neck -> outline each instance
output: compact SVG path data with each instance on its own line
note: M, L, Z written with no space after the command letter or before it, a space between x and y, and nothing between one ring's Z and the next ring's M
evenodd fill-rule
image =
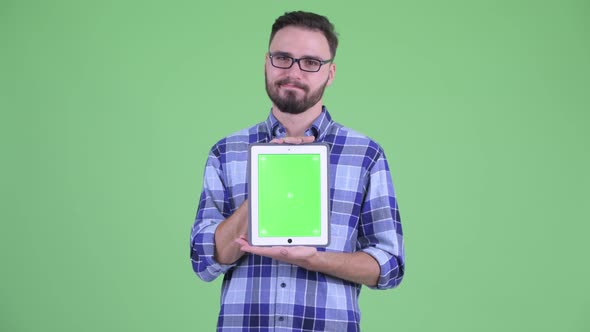
M315 120L321 113L322 109L322 100L321 100L313 106L307 110L299 114L293 114L287 113L280 111L274 104L272 109L272 113L277 120L281 123L286 130L288 137L299 137L304 136L305 131L308 129Z

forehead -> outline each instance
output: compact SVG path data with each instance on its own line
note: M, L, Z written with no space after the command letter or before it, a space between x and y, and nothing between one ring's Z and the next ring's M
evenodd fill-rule
M330 50L328 42L323 33L318 30L311 30L299 27L292 26L288 26L278 31L277 31L271 43L269 48L271 52L277 52L277 51L289 53L295 56L314 56L328 59L330 56Z

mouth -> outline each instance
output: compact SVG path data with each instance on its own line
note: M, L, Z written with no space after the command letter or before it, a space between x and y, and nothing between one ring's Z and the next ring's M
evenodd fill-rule
M307 90L306 86L298 82L291 81L287 80L283 81L276 82L279 88L292 89L296 89L300 90L305 91Z
M282 88L288 89L292 89L303 90L304 92L304 88L300 86L295 84L287 83L288 84L284 84L278 85Z

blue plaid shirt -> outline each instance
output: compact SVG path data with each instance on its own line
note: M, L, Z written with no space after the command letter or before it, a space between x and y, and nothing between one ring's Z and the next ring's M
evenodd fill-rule
M221 307L218 320L218 331L358 331L360 319L358 301L361 285L257 255L247 254L231 265L220 265L214 258L214 233L218 224L231 215L247 198L247 164L249 143L268 142L274 138L285 136L286 131L271 113L266 121L222 139L212 147L206 164L203 185L195 223L191 233L191 258L194 271L203 280L210 281L224 273L221 294ZM305 134L315 136L317 141L330 144L330 195L331 205L329 246L317 250L348 253L362 251L372 256L380 266L380 275L376 289L394 288L401 282L404 272L404 252L402 228L388 165L382 148L374 141L334 122L325 108Z

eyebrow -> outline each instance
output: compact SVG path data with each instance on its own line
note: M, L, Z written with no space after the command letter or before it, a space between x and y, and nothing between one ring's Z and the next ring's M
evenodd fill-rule
M271 52L269 49L269 53L272 55L280 55L289 56L294 58L293 54L289 52L285 52L281 51ZM322 57L317 56L313 55L303 55L298 59L309 58L317 60L324 61L328 60L329 59L322 60Z

